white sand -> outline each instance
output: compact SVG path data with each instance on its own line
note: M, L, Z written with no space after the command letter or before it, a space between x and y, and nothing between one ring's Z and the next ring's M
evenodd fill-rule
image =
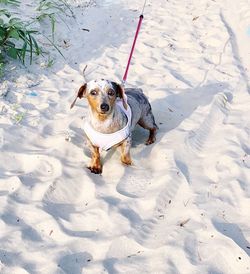
M124 273L245 274L250 273L250 173L250 86L249 82L250 60L250 0L221 0L149 1L145 10L145 16L126 86L137 86L142 88L149 98L159 127L156 144L148 147L144 145L148 133L138 128L134 135L134 142L132 150L133 167L124 167L119 161L119 153L112 151L104 155L104 167L102 176L91 174L86 166L91 158L84 142L82 127L87 108L85 100L79 101L71 112L69 107L79 86L83 83L82 70L88 63L87 76L88 80L102 78L120 81L123 75L141 7L143 1L122 0L118 1L100 1L88 8L74 7L76 20L67 18L68 27L63 23L57 24L56 38L65 56L65 62L55 50L51 57L57 61L50 69L40 68L38 64L12 72L13 77L7 76L10 90L6 98L0 98L0 213L0 274L36 273L67 273L71 274L88 273Z

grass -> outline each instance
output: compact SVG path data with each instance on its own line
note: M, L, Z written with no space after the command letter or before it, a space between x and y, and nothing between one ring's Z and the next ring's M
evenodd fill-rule
M10 57L14 59L19 59L24 65L27 57L31 65L34 57L43 53L42 49L36 39L37 35L41 35L59 52L62 57L64 57L62 53L55 43L54 41L56 22L57 15L63 22L62 14L67 16L74 17L74 15L70 7L65 0L41 0L36 10L38 14L34 20L30 22L25 22L14 16L12 12L8 8L9 5L19 6L21 1L15 0L0 0L0 17L0 78L3 74L6 56ZM34 22L38 22L40 23L47 18L50 20L52 39L42 33L36 28L31 27ZM52 66L54 61L50 60L48 67ZM6 9L1 9L2 5L6 5Z
M30 65L32 62L34 55L38 55L42 52L34 36L39 32L33 29L28 28L24 22L18 18L13 16L11 12L7 9L0 9L0 76L4 75L3 74L4 66L4 60L6 56L8 56L14 59L19 59L24 65L27 54L29 55ZM17 6L21 3L16 0L0 0L0 4L9 5L13 5Z
M21 60L22 63L25 63L25 58L28 53L31 65L33 58L33 54L38 55L41 53L41 49L38 44L35 38L34 39L34 34L38 34L38 31L31 29L27 29L24 23L18 18L12 17L10 13L6 12L6 10L0 10L0 46L1 54L0 58L3 59L5 53L12 58Z
M4 62L1 56L1 50L0 53L0 78L3 76L4 72Z
M56 24L56 18L59 17L63 23L64 22L67 25L65 21L61 15L62 14L66 16L75 17L73 12L67 2L63 0L60 1L56 0L41 0L37 10L39 14L36 18L36 20L40 22L47 18L50 20L51 25L51 29L52 41L54 41L55 30Z
M3 4L8 5L6 4L15 5L19 5L20 3L20 1L16 0L0 0L0 4Z

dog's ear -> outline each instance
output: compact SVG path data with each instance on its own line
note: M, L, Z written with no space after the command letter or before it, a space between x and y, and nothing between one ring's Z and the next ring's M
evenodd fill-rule
M85 82L85 84L81 86L78 92L76 97L72 103L70 107L72 109L74 106L76 102L77 98L81 98L80 99L84 97L85 97L86 93L87 85Z
M114 82L112 82L112 85L116 92L117 97L121 98L123 103L124 108L127 109L127 103L124 87L120 84L118 84Z

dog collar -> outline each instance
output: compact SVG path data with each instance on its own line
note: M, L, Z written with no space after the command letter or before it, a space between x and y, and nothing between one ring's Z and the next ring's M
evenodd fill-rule
M125 127L113 133L107 133L107 134L96 131L89 122L90 121L86 121L84 125L84 129L85 133L93 145L100 148L102 150L108 151L106 150L108 150L115 145L118 144L124 140L130 135L130 131L131 121L132 115L130 106L127 103L127 109L124 108L122 100L117 100L116 104L119 108L120 107L127 117L127 123Z

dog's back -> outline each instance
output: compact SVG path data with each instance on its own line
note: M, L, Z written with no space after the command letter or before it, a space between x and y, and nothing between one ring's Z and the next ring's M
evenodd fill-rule
M152 112L151 106L147 98L144 94L141 88L126 88L125 91L126 94L128 99L128 104L130 105L132 112L132 118L131 129L133 130L134 127L137 123L143 127L148 129L149 128L157 127Z

